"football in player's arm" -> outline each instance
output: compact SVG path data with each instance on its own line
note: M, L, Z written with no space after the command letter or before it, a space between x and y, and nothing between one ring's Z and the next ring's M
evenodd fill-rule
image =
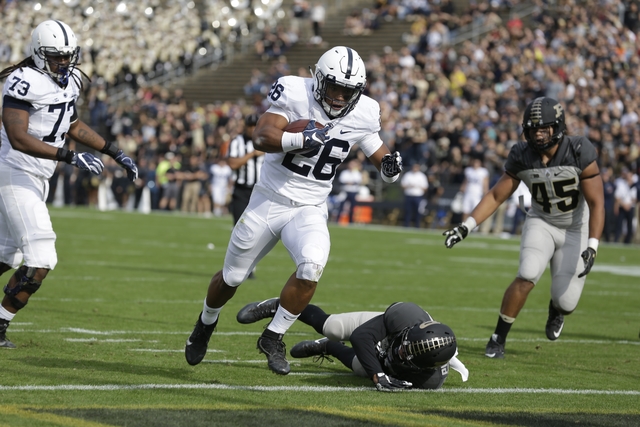
M4 294L0 308L0 347L11 348L16 346L6 337L6 330L17 312L25 307L31 295L39 289L45 276L56 266L55 236L45 202L49 188L48 181L51 177L58 161L63 161L96 175L100 174L104 167L102 160L90 153L78 153L65 148L66 136L90 148L113 157L126 171L130 181L137 179L138 170L134 161L111 143L107 142L79 118L76 107L82 84L82 73L77 67L80 50L73 30L62 21L48 20L38 25L32 32L29 56L17 64L0 71L0 80L4 80L2 95L2 123L0 153L0 213L0 274L17 269L4 288Z
M516 277L505 291L496 328L486 347L485 356L493 358L503 358L507 334L531 291L539 280L549 263L552 282L546 331L547 339L557 340L564 326L564 316L573 312L579 301L587 275L593 266L604 224L604 197L603 184L597 163L597 153L592 143L586 137L566 135L565 115L563 106L552 98L541 97L532 101L525 109L522 126L525 140L511 148L502 177L482 199L463 223L445 232L445 247L451 248L462 240L479 224L488 218L516 189L521 181L525 182L532 195L532 205L527 214L521 237L519 270Z
M391 154L380 138L380 108L377 102L363 94L366 82L365 63L352 48L339 46L330 49L320 57L311 78L284 76L275 81L268 95L270 107L260 118L253 133L254 148L266 153L260 177L254 188L248 205L232 232L223 267L211 279L202 311L186 344L185 356L189 364L196 365L204 358L212 332L217 324L221 309L234 294L260 260L281 240L295 263L295 270L287 279L280 296L280 304L273 320L258 340L258 349L266 355L269 368L277 374L286 375L291 370L284 351L283 336L311 300L328 259L330 248L326 200L331 190L337 168L347 157L352 147L356 144L379 171L386 182L395 182L403 168L399 153ZM303 131L285 132L287 125L302 119L311 121ZM326 125L319 130L316 126L317 122Z
M448 326L434 320L424 309L413 303L398 302L390 305L384 312L352 312L337 314L328 314L316 305L308 304L301 314L298 320L312 327L326 338L298 343L291 348L290 355L296 358L316 357L323 358L330 356L335 357L357 375L371 379L379 391L395 391L408 388L435 389L441 388L448 376L449 367L460 373L463 381L467 381L469 372L461 361L457 359L457 341L454 333ZM239 311L236 317L238 322L248 324L273 316L278 309L279 298L272 298L267 300L248 304ZM351 346L344 345L343 341L349 341Z

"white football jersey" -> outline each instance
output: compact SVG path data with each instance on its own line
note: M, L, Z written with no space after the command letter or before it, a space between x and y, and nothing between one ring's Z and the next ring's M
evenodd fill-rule
M47 144L60 148L65 144L65 136L69 129L72 118L77 118L76 109L76 104L80 91L75 78L71 77L66 88L62 88L53 81L50 76L30 67L23 67L12 72L7 78L4 84L2 94L4 107L8 107L7 97L13 98L22 105L29 107L29 120L28 133ZM51 177L55 169L57 162L52 160L37 158L13 149L4 128L1 130L0 162L10 166L47 179ZM74 70L75 75L81 76L79 70Z
M330 120L313 96L313 79L293 76L285 76L277 80L272 86L268 98L270 105L268 112L284 116L290 123L302 119L315 119L318 123L332 126L328 133L329 138L323 147L305 154L283 153L265 153L265 159L257 186L263 186L300 204L317 205L325 202L331 190L337 167L346 159L352 146L357 144L368 158L372 155L384 144L378 134L380 127L380 107L376 101L363 95L353 110L344 117Z

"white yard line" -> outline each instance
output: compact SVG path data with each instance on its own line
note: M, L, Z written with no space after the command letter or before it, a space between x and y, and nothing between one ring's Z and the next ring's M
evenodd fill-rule
M238 390L276 392L285 391L308 392L371 392L376 390L372 387L344 387L322 386L240 386L220 384L154 384L120 385L113 384L111 385L66 385L44 386L31 385L13 386L0 386L0 391L110 391L133 390L180 389ZM554 394L577 395L619 395L640 396L640 390L629 390L553 389L515 388L446 388L437 390L407 390L403 392L434 393L441 393L492 394Z

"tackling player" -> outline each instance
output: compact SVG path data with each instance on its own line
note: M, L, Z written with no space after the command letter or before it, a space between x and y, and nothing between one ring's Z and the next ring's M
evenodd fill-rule
M401 157L397 152L392 155L379 136L380 126L380 108L376 101L362 94L366 83L365 64L352 48L339 46L330 49L319 58L312 79L286 75L274 82L268 95L270 107L260 118L253 134L255 148L266 153L260 177L254 188L249 204L232 232L223 267L211 279L202 311L185 346L185 357L189 364L196 365L204 358L210 337L217 323L222 308L261 259L281 240L295 263L295 270L287 280L280 295L281 302L273 320L258 340L258 349L267 356L269 369L284 376L290 372L283 336L311 300L328 259L330 246L326 200L331 190L337 167L346 159L351 148L357 144L388 183L396 181L402 169ZM284 132L288 124L301 119L312 120L303 132ZM315 121L326 126L321 129L316 128Z
M64 22L47 19L32 31L31 56L0 72L0 80L4 79L0 155L0 275L13 268L17 269L4 288L4 295L0 308L0 347L16 348L6 336L6 331L16 312L25 307L31 295L37 291L50 270L56 266L57 260L55 245L56 238L45 202L49 188L49 180L60 160L97 175L102 172L104 165L100 159L89 153L77 153L64 147L66 135L84 145L113 157L127 172L128 178L133 181L137 178L138 170L134 162L113 144L108 143L78 117L76 105L82 86L82 73L77 67L80 50L74 32Z
M550 263L552 282L546 333L549 340L557 340L564 326L564 316L573 312L579 301L587 275L593 266L604 223L604 197L603 184L597 163L597 153L592 143L584 136L567 136L564 109L555 99L540 97L531 102L525 109L522 126L526 142L520 142L511 149L501 178L482 199L463 223L444 232L446 248L450 248L465 238L471 230L488 218L519 186L520 181L524 181L532 194L532 204L522 229L519 272L504 294L497 325L486 347L485 356L493 358L503 358L507 334L531 291Z
M412 303L398 302L391 305L383 312L354 312L328 315L318 306L309 304L300 315L299 320L312 327L326 338L310 341L303 341L291 347L290 356L297 358L334 356L357 375L372 379L378 391L395 391L407 388L438 389L444 384L450 368L459 372L465 382L468 378L468 370L457 358L457 342L453 332L448 326L435 321L425 310ZM237 313L237 321L247 325L272 316L277 312L279 299L274 298L260 302L249 303ZM341 342L349 340L352 348Z

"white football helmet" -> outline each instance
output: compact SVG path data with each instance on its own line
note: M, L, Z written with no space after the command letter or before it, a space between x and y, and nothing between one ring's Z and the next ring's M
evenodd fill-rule
M314 98L318 101L329 118L333 119L345 116L354 108L364 90L366 82L366 74L364 62L355 50L342 46L337 46L324 53L317 62L314 75L315 79L314 86ZM344 99L337 99L330 97L327 93L328 87L335 90L330 90L331 94L336 90L341 91Z
M39 24L32 32L31 51L31 55L37 67L51 76L59 85L66 86L69 78L78 61L80 48L78 46L76 35L67 24L57 20L48 20ZM61 62L62 58L66 59ZM54 66L53 71L51 66Z

